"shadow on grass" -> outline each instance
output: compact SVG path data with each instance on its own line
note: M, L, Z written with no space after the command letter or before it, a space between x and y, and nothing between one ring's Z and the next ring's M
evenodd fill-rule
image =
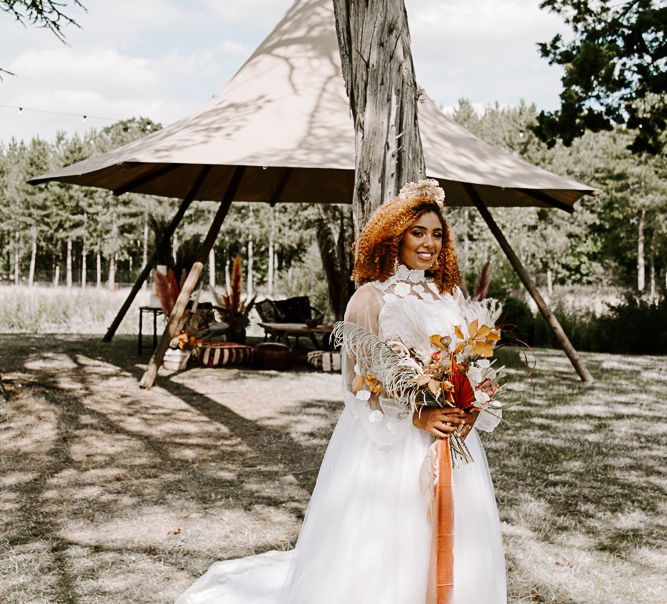
M131 534L116 548L91 539L90 528L118 517L142 516L148 508L168 508L167 515L186 515L194 510L205 524L207 513L218 514L222 503L225 510L279 509L296 523L304 510L333 421L329 400L295 400L287 413L271 410L267 421L248 418L222 401L179 382L183 375L161 376L158 387L149 392L141 391L136 384L142 372L132 355L116 349L111 361L108 348L93 342L57 341L44 353L27 340L22 354L10 368L3 358L4 370L10 369L11 429L5 431L2 470L13 481L11 505L6 510L3 534L9 551L34 542L48 543L50 558L42 572L51 579L40 587L58 602L77 601L77 574L69 562L68 549L83 545L93 554L112 551L139 552L196 575L203 570L187 548L172 549L168 544L133 545ZM244 370L227 373L224 388L240 386L257 374ZM291 434L295 416L316 418L305 437ZM254 536L251 548L266 549L276 545L273 534ZM62 535L75 533L70 526L86 526L83 540ZM262 375L262 383L281 376L268 371ZM119 343L125 350L132 341Z
M133 338L118 338L110 347L93 338L57 337L45 343L43 338L17 337L0 352L0 366L12 399L2 407L1 467L3 483L1 523L8 563L0 563L3 576L0 599L32 601L169 601L213 560L289 546L296 536L331 429L339 411L333 380L326 396L313 386L333 377L319 374L197 369L161 377L150 392L137 388L144 367L136 361ZM667 386L664 358L585 355L597 382L593 389L581 385L563 355L555 351L535 351L537 365L528 399L506 414L507 420L495 433L484 438L506 534L511 602L622 602L624 587L641 595L656 569L656 555L665 541L664 506L666 477L662 457L666 442L663 418Z
M523 544L531 540L539 542L544 550L564 557L558 564L575 566L581 564L579 581L589 581L588 591L577 594L577 586L562 585L561 577L568 576L562 568L556 568L553 576L537 569L547 565L547 555L543 560L514 558L513 547L509 553L510 568L521 566L525 574L533 576L533 598L519 601L578 602L625 602L627 595L613 594L615 578L605 586L602 575L614 576L620 571L613 564L628 564L621 572L641 567L644 573L659 572L659 566L650 553L660 551L667 537L664 515L665 487L667 483L663 453L667 442L663 419L664 401L667 396L667 368L664 357L621 357L616 355L586 354L588 364L597 381L593 387L584 386L577 379L561 352L537 350L538 368L534 375L535 398L506 413L508 420L497 434L483 439L492 467L501 517L509 527L510 540ZM646 555L649 564L638 564L637 555ZM598 576L587 567L599 564ZM550 586L543 583L544 576L554 580ZM643 601L637 580L637 601Z

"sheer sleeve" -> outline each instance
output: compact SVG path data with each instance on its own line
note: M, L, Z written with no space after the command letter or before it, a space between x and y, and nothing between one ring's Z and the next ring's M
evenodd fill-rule
M360 422L373 441L382 448L388 447L404 438L406 431L413 427L410 416L399 402L381 395L371 394L368 389L353 393L352 384L359 371L355 358L346 350L342 350L342 360L343 394L346 407L355 419ZM356 291L348 304L345 315L345 320L359 325L378 336L379 313L383 305L383 294L371 284L365 284Z

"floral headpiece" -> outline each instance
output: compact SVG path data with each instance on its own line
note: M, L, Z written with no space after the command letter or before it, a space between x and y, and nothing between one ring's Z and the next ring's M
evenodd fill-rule
M409 182L401 188L398 195L395 199L401 201L408 201L417 198L422 198L426 197L430 198L437 204L440 209L444 208L445 192L439 185L438 181L434 179L425 179L418 182Z

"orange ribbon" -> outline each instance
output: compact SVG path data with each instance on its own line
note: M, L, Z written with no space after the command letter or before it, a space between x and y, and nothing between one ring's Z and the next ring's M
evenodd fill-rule
M452 461L449 440L445 438L436 440L436 453L434 489L434 496L432 510L432 529L433 529L427 591L426 604L451 604L453 594L453 561L454 539L454 513Z

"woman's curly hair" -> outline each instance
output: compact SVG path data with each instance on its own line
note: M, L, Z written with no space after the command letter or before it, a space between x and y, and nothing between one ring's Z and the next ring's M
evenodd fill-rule
M398 262L399 252L404 233L413 224L425 213L434 212L438 215L443 229L442 249L436 260L436 267L426 272L434 281L441 293L451 292L454 288L461 285L457 256L449 224L430 189L422 186L423 181L417 185L411 183L402 189L398 196L381 205L371 216L355 243L355 258L352 276L357 285L373 281L384 281L394 273ZM404 192L411 185L411 190Z

